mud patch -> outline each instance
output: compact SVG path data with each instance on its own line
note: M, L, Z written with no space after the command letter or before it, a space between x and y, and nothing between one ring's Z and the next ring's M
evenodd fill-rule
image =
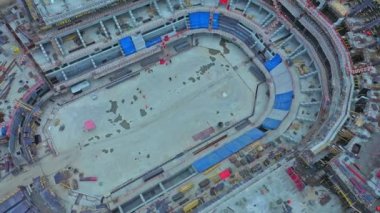
M189 77L188 80L194 83L195 83L196 79L192 77Z
M230 52L230 51L227 47L227 43L228 43L230 42L225 39L223 38L222 37L219 43L220 46L223 47L223 54L229 54Z
M202 75L208 71L211 67L215 65L215 63L208 63L210 64L202 65L198 71L200 75Z
M111 100L109 101L111 104L111 109L106 111L107 113L111 113L109 112L116 114L118 107L117 101L113 101Z
M216 55L220 53L220 51L215 49L209 49L209 54L212 55Z
M120 114L112 121L114 122L118 122L122 120L122 116Z
M125 129L130 129L130 124L125 120L123 120L120 124L120 126L124 128Z
M140 109L140 113L141 117L143 117L147 115L147 113L144 109Z

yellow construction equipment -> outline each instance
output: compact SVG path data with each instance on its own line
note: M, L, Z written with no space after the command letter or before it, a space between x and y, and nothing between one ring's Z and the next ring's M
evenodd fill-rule
M219 176L219 174L214 174L216 175L211 176L209 179L215 184L220 182L221 180Z
M77 34L73 34L75 33L69 35L65 37L64 37L63 41L65 42L73 40L77 38Z
M183 211L186 213L188 213L192 212L192 210L198 206L201 202L200 203L200 199L196 199L192 201L191 201L188 203L183 207Z
M185 193L192 189L193 187L193 183L190 182L184 185L179 188L179 192Z

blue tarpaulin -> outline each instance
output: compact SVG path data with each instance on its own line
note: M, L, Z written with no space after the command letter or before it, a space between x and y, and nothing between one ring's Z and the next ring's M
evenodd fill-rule
M281 56L278 54L276 54L273 58L265 62L264 64L267 70L270 71L272 70L278 65L282 62Z
M192 165L195 170L199 173L203 172L227 158L240 150L250 144L261 138L266 134L258 129L254 128L237 138L220 147L212 152L201 158L195 161Z
M31 204L26 200L23 201L13 208L10 210L6 212L8 213L23 213L28 211L28 210L31 206Z
M120 46L123 51L126 56L127 54L127 56L132 54L136 52L136 49L132 39L129 35L128 37L126 37L120 40L119 41Z
M1 136L5 136L7 131L7 128L5 126L1 128Z
M245 135L250 137L252 141L253 140L257 140L261 138L265 135L264 132L263 132L256 128L254 128L249 131L245 133Z
M221 146L223 147L221 147L216 150L215 149L215 154L217 154L220 158L224 159L230 156L231 155L235 153L225 147Z
M0 212L5 212L9 210L13 207L15 206L23 200L25 196L23 192L20 190L15 194L10 197L1 203L0 204Z
M196 12L194 13L190 13L189 15L190 25L190 29L208 28L209 24L210 14L209 12Z
M199 159L195 161L192 165L198 172L202 172L215 165L223 160L221 157L214 153L216 152L214 151Z
M219 13L215 13L213 16L213 29L219 29L219 18L220 14Z
M272 108L276 109L289 111L288 110L290 109L292 102L293 95L293 91L290 91L290 92L279 94L275 96L275 100L274 107Z
M145 41L145 44L147 48L152 46L156 44L161 42L162 41L161 37L158 37Z
M278 128L280 126L281 122L280 120L270 119L272 118L266 118L262 124L262 127L269 130L273 130Z

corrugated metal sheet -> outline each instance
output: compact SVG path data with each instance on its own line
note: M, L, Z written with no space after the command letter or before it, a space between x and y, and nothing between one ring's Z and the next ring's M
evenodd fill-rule
M31 204L26 200L24 200L16 206L7 212L10 213L23 213L27 212L30 207L31 209Z
M5 212L9 210L13 207L15 206L23 200L25 195L24 194L21 190L19 191L10 197L6 200L1 203L0 204L0 212Z
M212 152L197 160L192 164L193 168L199 173L203 172L222 161L240 150L248 145L261 138L266 134L258 129L254 128L247 132L241 136L222 146Z
M285 93L276 95L275 98L274 109L277 109L289 111L290 108L292 103L293 95L293 91L292 91Z
M210 13L208 12L194 12L196 13L191 13L189 14L190 24L190 29L208 28L209 24Z
M264 65L268 71L271 71L272 70L278 65L282 62L281 56L278 54L276 54L273 58L265 62Z
M161 42L161 40L162 42L161 37L158 37L145 41L145 45L147 48L152 46L156 44Z
M136 49L133 42L132 37L128 36L129 37L126 37L120 40L119 41L120 46L123 51L125 55L130 55L136 52Z
M266 129L272 130L276 129L280 126L281 122L280 120L270 119L272 118L266 118L262 124L262 127Z
M213 16L213 29L219 29L219 18L220 14L219 13L215 13Z

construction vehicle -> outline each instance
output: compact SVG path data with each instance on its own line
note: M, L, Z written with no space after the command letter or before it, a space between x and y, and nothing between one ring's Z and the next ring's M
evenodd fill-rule
M189 191L193 188L193 183L190 182L184 185L179 188L179 192L185 193Z
M193 200L188 203L183 207L183 211L184 213L188 213L192 212L192 210L196 208L200 203L201 205L201 200L197 198L198 199Z

